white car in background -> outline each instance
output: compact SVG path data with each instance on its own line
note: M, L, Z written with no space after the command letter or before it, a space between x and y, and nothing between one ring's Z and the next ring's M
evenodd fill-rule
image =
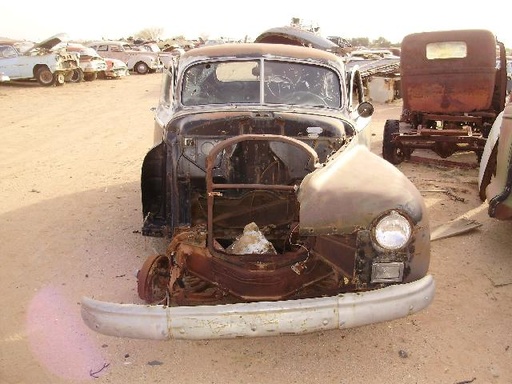
M65 52L52 52L51 49L68 38L65 34L58 34L38 44L29 43L25 41L7 40L0 40L0 73L8 77L11 81L18 80L31 80L35 79L40 84L44 86L63 85L66 78L72 76L74 70L79 68L79 62L76 54Z
M83 80L88 81L92 81L96 79L100 73L104 73L107 69L107 64L104 58L101 57L93 48L87 47L82 44L76 43L66 43L62 45L57 45L58 49L63 49L68 52L79 54L79 64L80 68L76 69L68 80L72 82L79 82Z
M157 53L165 68L169 68L172 63L174 59L175 55L169 52L165 52L161 50L157 43L151 42L148 42L136 45L137 48L139 48L144 51Z
M159 54L155 52L143 51L136 49L128 43L123 41L98 41L89 43L86 45L96 50L99 55L105 58L113 58L121 60L127 65L129 70L141 74L153 73L161 70L165 67L160 59Z
M128 76L130 74L127 66L122 60L110 58L104 58L107 65L107 69L103 73L99 74L100 78L111 79L116 79Z

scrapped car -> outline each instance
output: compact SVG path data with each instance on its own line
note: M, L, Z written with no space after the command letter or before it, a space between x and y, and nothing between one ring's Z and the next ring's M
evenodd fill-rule
M156 42L144 42L146 43L138 44L136 47L140 48L143 51L145 51L157 53L160 60L164 66L165 67L169 67L174 59L175 55L170 52L166 52L162 51Z
M489 216L500 220L512 220L512 197L511 193L512 187L512 103L509 102L503 111L499 114L492 127L487 141L484 150L479 170L478 182L481 201L487 201L489 205L488 210Z
M82 319L92 330L111 336L157 339L181 338L198 339L266 336L353 327L400 318L421 310L431 303L435 289L434 277L428 273L430 257L430 233L428 213L421 194L404 174L369 149L371 134L368 129L374 107L356 95L363 92L353 72L347 73L342 58L319 49L279 44L251 43L228 43L189 50L174 65L164 71L161 97L155 113L155 143L144 158L141 177L143 223L141 235L161 237L168 243L166 253L149 255L137 273L138 300L122 304L83 297L81 303Z
M102 73L99 74L99 78L106 79L118 79L130 75L127 65L122 61L118 59L104 58L106 62L107 66L106 70Z
M382 153L383 157L395 165L407 160L416 149L430 150L442 158L447 158L458 152L474 152L480 161L489 132L498 114L503 110L506 96L506 53L504 45L488 30L475 29L427 32L410 34L404 38L401 45L400 68L401 95L403 103L400 119L387 120L384 127ZM496 60L497 56L500 63L497 67Z
M153 73L162 70L164 66L159 57L158 53L144 50L142 51L133 47L128 43L123 41L98 41L89 43L86 45L96 50L99 55L105 58L112 58L121 60L127 65L129 70L141 74Z
M295 27L287 26L268 29L255 38L255 42L262 43L274 43L295 45L315 48L334 53L344 59L345 65L347 71L356 71L359 80L366 91L365 95L375 99L377 94L386 94L391 93L389 99L398 98L400 93L398 89L399 82L393 80L399 71L400 65L399 57L392 54L390 50L373 50L373 55L360 55L363 51L352 46L346 41L339 37L332 36L325 38L313 32ZM379 78L376 87L372 81L375 78ZM370 51L366 49L366 54Z
M78 57L72 53L60 52L56 53L51 51L56 45L67 39L66 34L58 34L38 44L27 44L27 42L11 40L0 40L0 71L12 81L17 80L37 80L38 83L44 86L61 85L65 84L65 79L70 77L75 69L79 68Z
M82 44L76 43L66 43L58 47L68 52L78 53L79 57L79 68L73 72L73 74L70 79L71 82L90 81L97 79L99 73L104 73L107 68L107 64L104 58L101 57L93 48L87 47Z

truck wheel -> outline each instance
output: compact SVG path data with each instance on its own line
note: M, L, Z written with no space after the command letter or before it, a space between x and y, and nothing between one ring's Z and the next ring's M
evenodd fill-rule
M93 73L88 73L84 74L84 80L87 81L91 81L96 80L97 76L98 78L97 72L91 72Z
M146 259L142 267L137 274L137 284L138 294L140 298L151 304L160 302L165 299L167 295L170 278L169 260L167 256L163 255L152 255Z
M38 83L43 86L52 86L56 83L57 77L50 71L48 67L44 66L39 68L38 68L35 74L35 77ZM64 76L62 76L62 77L64 81Z
M147 64L143 62L138 62L134 67L135 72L139 74L146 74L149 72L149 68Z
M383 140L382 155L384 159L395 165L397 165L404 161L406 156L404 152L393 142L393 134L399 133L399 120L387 120L384 127Z

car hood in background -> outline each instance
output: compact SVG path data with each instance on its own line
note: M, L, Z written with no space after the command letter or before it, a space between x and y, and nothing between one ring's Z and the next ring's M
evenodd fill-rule
M31 47L22 53L26 53L39 49L46 49L50 50L51 49L60 43L64 42L69 41L69 37L68 35L64 33L60 33L53 36L39 43L35 44Z

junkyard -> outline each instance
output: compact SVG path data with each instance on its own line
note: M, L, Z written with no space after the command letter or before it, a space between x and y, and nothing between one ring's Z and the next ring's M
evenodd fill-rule
M512 289L511 222L491 219L478 194L478 164L473 153L457 153L445 161L422 151L396 166L413 182L425 201L433 234L439 235L431 242L430 272L436 280L436 294L430 306L405 318L356 328L260 338L237 338L226 340L139 340L102 335L86 327L79 314L83 296L129 304L137 300L137 274L146 256L154 254L161 245L158 239L140 236L142 221L140 179L142 160L153 144L153 111L159 99L162 75L156 73L110 82L88 82L47 89L32 83L0 85L3 142L2 147L2 252L5 272L0 287L3 292L1 322L0 383L63 383L87 381L97 377L98 382L121 383L140 381L194 383L275 383L509 383L512 377L512 333L510 329ZM370 127L372 152L381 156L384 122L401 114L401 100L376 104ZM469 224L468 230L457 233L449 230Z

